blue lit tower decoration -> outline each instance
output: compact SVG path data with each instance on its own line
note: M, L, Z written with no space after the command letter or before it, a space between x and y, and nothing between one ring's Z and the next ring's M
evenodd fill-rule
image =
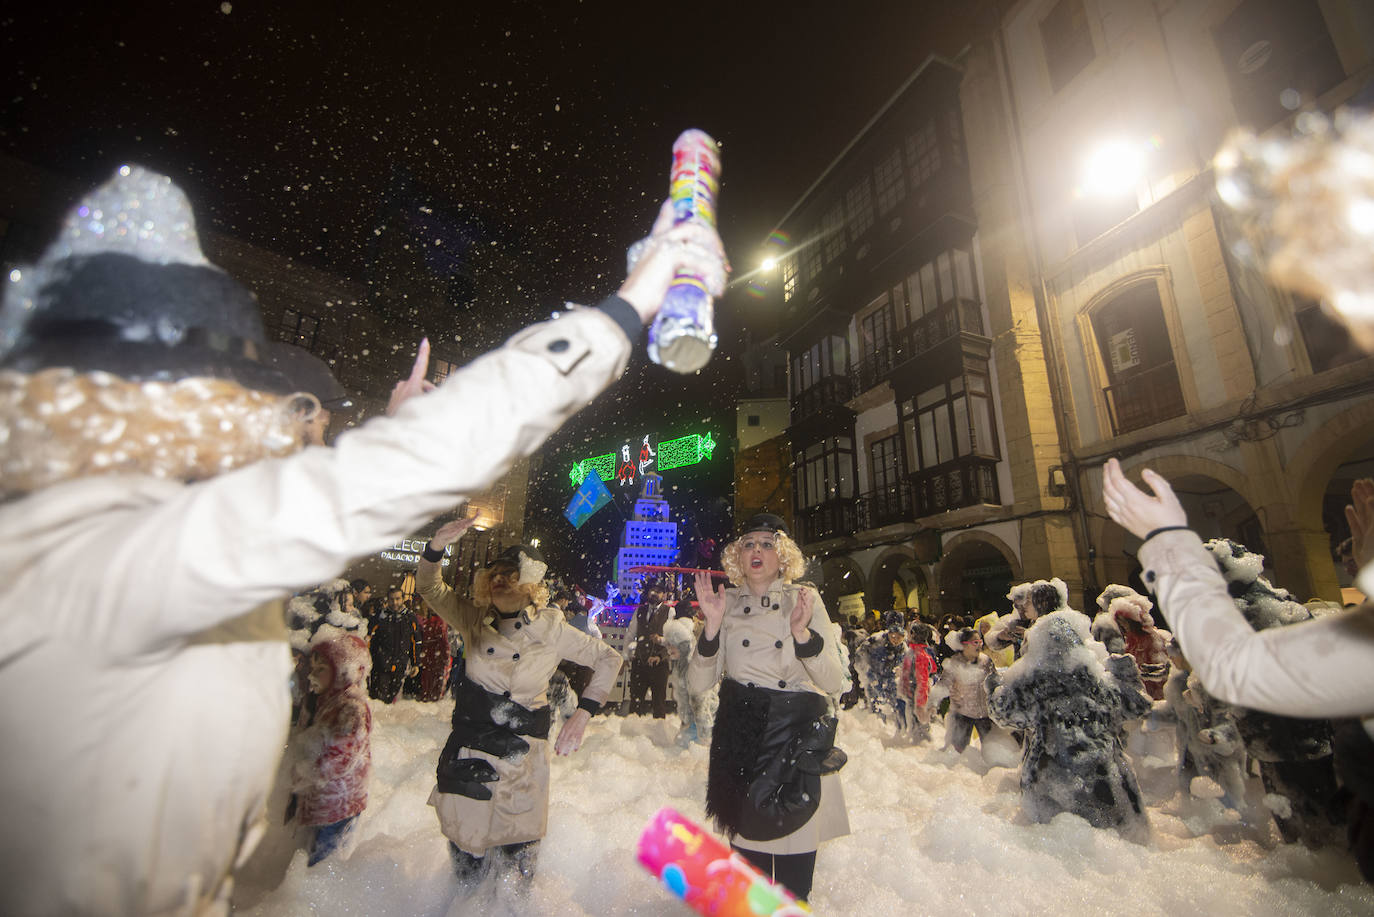
M673 564L678 554L678 523L670 520L670 506L661 494L661 478L656 472L643 474L641 493L634 506L633 517L625 523L616 561L616 577L622 601L637 605L645 574L628 572L633 568L641 566L667 566Z

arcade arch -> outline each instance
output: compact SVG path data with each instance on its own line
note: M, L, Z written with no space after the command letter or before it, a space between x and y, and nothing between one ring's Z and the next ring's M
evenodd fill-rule
M998 538L985 532L972 530L963 532L944 542L944 555L938 566L939 597L938 608L931 609L934 615L941 616L951 613L965 615L1003 609L1007 602L1005 597L1011 586L1021 575L1020 564L1014 552Z
M874 565L868 580L872 587L870 595L871 603L885 608L904 609L911 608L926 617L930 617L930 592L926 576L909 548L895 547L885 552Z

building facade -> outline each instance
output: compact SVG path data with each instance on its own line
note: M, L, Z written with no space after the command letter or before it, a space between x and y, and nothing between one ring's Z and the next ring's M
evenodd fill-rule
M1002 607L1008 586L1029 566L1046 567L1053 556L1073 557L1072 535L1060 519L1065 501L1048 493L1040 469L1053 465L1059 446L1031 300L1008 293L1009 278L1025 272L1020 247L986 234L968 150L987 138L968 136L961 94L962 67L931 57L900 89L801 198L777 227L795 246L781 258L773 295L782 299L783 343L790 355L790 441L796 531L806 551L819 557L826 603L842 612L912 607L929 616Z
M1108 582L1128 582L1138 572L1129 535L1106 519L1100 496L1102 463L1117 455L1130 474L1148 466L1169 478L1204 537L1230 536L1269 556L1271 578L1303 599L1341 597L1331 547L1348 533L1341 513L1352 479L1374 472L1374 360L1356 351L1318 304L1271 286L1218 194L1211 160L1236 127L1273 137L1288 136L1303 113L1330 111L1363 90L1374 73L1374 7L1356 0L1027 0L1007 5L998 25L963 56L965 118L1003 123L1006 143L968 146L976 185L1004 182L1031 259L1030 293L1039 300L1048 371L1060 414L1061 451L1052 474L1076 510L1069 518L1078 546L1076 575L1090 600ZM1066 569L1027 569L1037 576Z

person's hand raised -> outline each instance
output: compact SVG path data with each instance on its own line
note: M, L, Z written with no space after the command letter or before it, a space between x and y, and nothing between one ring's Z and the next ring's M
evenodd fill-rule
M1374 561L1374 479L1363 478L1356 480L1352 486L1351 495L1352 503L1346 506L1345 514L1351 530L1352 540L1352 553L1358 569L1362 568Z
M459 539L463 533L473 526L477 520L476 516L454 520L441 526L430 540L430 546L435 550L441 550Z
M700 221L692 220L675 225L671 201L664 201L649 237L636 245L639 250L638 259L618 292L635 310L643 323L648 324L657 313L676 274L680 271L702 278L711 294L716 297L723 295L728 267L721 241L714 227Z
M706 573L696 573L695 584L698 603L705 621L703 635L706 640L713 640L719 632L725 612L726 598L724 584L718 588L714 587L711 575Z
M426 379L430 354L430 345L426 337L419 344L410 376L396 383L391 394L386 411L386 416L393 416L404 402L411 398L434 390L437 387Z
M799 643L807 642L810 638L809 627L813 614L811 590L803 588L798 594L790 615L790 628L795 641Z
M1122 471L1119 462L1113 458L1104 465L1103 495L1107 510L1112 519L1141 539L1157 529L1187 525L1186 513L1166 480L1150 469L1143 469L1142 479L1153 493L1147 494L1128 480Z

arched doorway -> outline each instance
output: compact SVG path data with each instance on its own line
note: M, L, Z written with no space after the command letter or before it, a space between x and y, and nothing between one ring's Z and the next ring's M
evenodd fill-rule
M930 593L927 578L912 554L899 547L883 555L875 566L870 578L871 588L869 592L870 603L877 607L901 610L910 609L925 617L930 617Z
M1263 526L1255 511L1241 494L1217 479L1203 474L1168 475L1169 482L1187 513L1189 524L1204 540L1215 538L1229 538L1245 545L1253 551L1268 553Z
M1361 602L1364 597L1354 586L1354 570L1348 569L1339 552L1343 542L1350 538L1351 532L1344 508L1350 503L1351 486L1357 479L1374 477L1374 436L1353 448L1346 459L1334 469L1327 482L1321 501L1321 524L1329 539L1331 561L1341 593L1339 601L1344 605Z
M862 614L865 589L864 577L857 563L844 554L825 556L821 562L822 582L817 586L831 620L843 620L844 614Z
M990 611L1009 611L1006 596L1018 572L1013 566L1011 552L1005 552L983 533L969 532L945 544L946 553L939 565L939 607L932 610L936 616L952 613L968 616L978 616Z

